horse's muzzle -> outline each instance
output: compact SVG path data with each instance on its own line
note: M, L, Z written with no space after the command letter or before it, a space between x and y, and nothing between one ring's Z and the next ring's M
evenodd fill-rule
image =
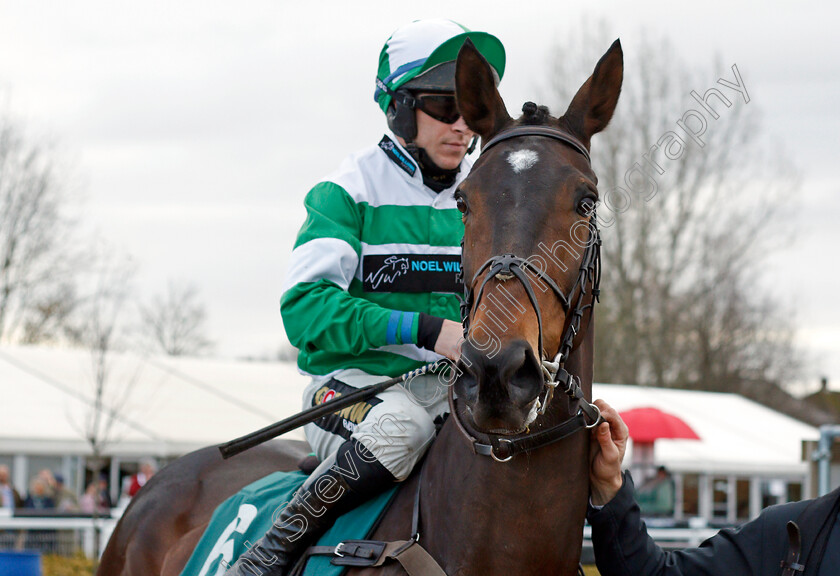
M459 368L462 374L455 385L455 390L469 408L475 428L481 432L500 434L514 434L522 431L534 418L534 401L542 391L543 377L538 361L530 345L524 339L508 342L495 354L486 354L479 350L467 339L462 346Z

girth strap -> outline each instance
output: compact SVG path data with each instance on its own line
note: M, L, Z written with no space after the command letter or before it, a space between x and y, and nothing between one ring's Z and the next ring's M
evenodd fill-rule
M410 540L402 547L388 556L398 561L410 576L446 576L446 574L436 561L415 540ZM393 542L394 546L399 542Z
M313 546L307 549L304 558L316 555L329 555L334 556L331 560L332 565L361 567L370 566L378 567L390 560L398 561L410 576L447 576L442 568L415 539L388 542L364 540L350 540L344 541L335 546ZM296 570L294 574L301 574L304 562L299 563L301 571Z

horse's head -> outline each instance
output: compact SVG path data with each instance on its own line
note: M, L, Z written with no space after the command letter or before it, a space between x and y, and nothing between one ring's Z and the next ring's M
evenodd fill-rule
M546 384L544 362L553 360L567 339L566 354L579 343L580 315L589 315L599 242L594 213L598 198L597 181L588 157L591 136L605 128L617 104L623 76L623 54L618 40L599 61L592 75L582 86L561 118L550 117L547 109L527 102L519 119L511 119L496 87L490 67L468 40L458 56L456 78L458 106L468 126L482 138L483 150L469 176L460 186L455 195L464 220L463 273L467 291L468 335L462 347L461 373L455 389L469 409L475 427L480 431L507 434L519 433L537 417Z

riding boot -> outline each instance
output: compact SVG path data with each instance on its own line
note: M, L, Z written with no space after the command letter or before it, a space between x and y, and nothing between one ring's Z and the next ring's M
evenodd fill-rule
M291 501L277 516L266 534L241 556L225 575L227 576L286 576L293 567L297 559L313 541L329 528L338 517L393 485L396 479L363 444L350 440L340 446L336 453L323 461L309 477L295 494Z

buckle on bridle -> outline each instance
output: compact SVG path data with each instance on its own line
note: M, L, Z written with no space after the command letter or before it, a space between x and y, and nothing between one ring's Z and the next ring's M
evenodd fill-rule
M341 550L345 544L344 542L341 542L335 546L334 554L339 557L343 557L344 555L341 551Z
M574 375L570 373L565 369L561 369L556 376L555 382L555 386L558 385L563 384L563 389L564 393L572 398L579 398L578 391L580 390L579 379Z

